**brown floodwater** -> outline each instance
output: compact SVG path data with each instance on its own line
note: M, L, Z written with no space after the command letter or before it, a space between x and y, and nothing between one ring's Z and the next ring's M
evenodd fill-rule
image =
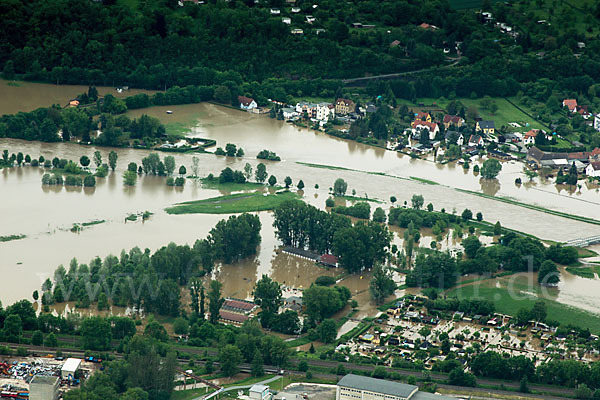
M88 91L88 86L80 85L57 85L42 83L38 83L19 81L9 81L0 79L0 115L16 113L22 111L31 111L41 107L46 107L56 104L64 106L78 95ZM139 89L133 89L119 93L113 87L96 87L100 95L112 94L116 97L121 98L141 93L153 94L154 91L143 90Z
M552 240L563 240L600 233L600 227L460 192L456 188L495 193L567 212L593 217L600 215L596 191L583 188L581 193L559 193L554 186L537 183L518 188L512 183L521 170L521 164L506 162L498 181L482 186L479 177L457 165L441 165L425 160L414 160L397 153L331 137L319 132L298 128L279 121L209 104L170 107L176 116L186 110L187 115L177 122L182 123L197 114L199 122L189 135L216 139L221 148L229 142L242 146L247 154L238 159L199 153L201 177L227 167L242 169L245 163L257 166L256 153L265 147L283 157L281 162L266 162L268 171L282 181L285 176L305 182L304 200L323 208L329 188L338 177L343 177L358 195L381 199L385 210L390 208L389 197L395 195L400 205L416 193L423 194L426 203L432 202L435 208L461 212L465 208L482 212L486 220ZM119 155L117 171L98 181L96 189L53 187L41 186L42 168L25 167L0 170L0 236L25 233L26 239L0 243L0 271L7 279L0 281L0 299L6 304L31 295L59 264L67 265L72 257L87 263L92 257L116 254L135 246L154 250L170 242L193 244L196 239L203 238L223 215L191 215L169 216L163 208L178 202L217 196L223 192L204 188L198 183L188 180L184 188L166 187L164 177L139 177L136 187L124 187L121 176L129 161L139 162L149 151L129 149L114 149ZM274 238L271 213L259 213L263 225L261 249L256 258L236 264L220 266L213 275L224 281L224 294L242 298L248 297L257 279L264 273L287 285L307 287L319 275L338 275L339 271L325 269L277 251L280 243ZM0 138L0 149L49 158L56 156L77 160L84 154L91 157L96 148L70 143L43 143ZM349 286L361 304L360 316L372 310L368 293L368 279L350 276L341 283ZM124 222L127 214L149 210L155 214L148 221ZM107 222L85 228L79 233L70 232L71 225L100 219ZM440 242L441 249L451 249L461 246L451 235ZM185 164L190 170L192 155L176 154L177 165ZM350 169L333 169L315 168L301 163L337 165ZM434 239L429 232L424 231L421 246L425 247ZM420 177L441 183L436 185L421 183L409 177ZM146 111L164 119L170 117L154 108ZM402 245L402 231L398 230L395 243ZM101 148L104 159L111 149Z

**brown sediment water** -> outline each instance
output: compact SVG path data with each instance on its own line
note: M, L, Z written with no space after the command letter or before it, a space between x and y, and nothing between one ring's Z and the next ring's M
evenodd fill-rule
M305 182L304 200L322 208L335 179L341 177L348 182L349 190L356 189L356 195L380 199L382 204L371 203L372 209L379 206L389 210L391 194L398 198L397 206L410 201L412 194L419 193L438 210L461 213L464 208L482 212L485 220L551 240L561 241L600 233L600 226L577 221L457 191L456 188L513 198L520 201L592 218L600 216L600 201L596 188L586 186L570 194L543 181L515 187L514 178L521 175L522 164L515 162L504 163L498 180L488 182L455 164L441 165L428 160L416 160L398 153L337 138L275 120L209 104L170 107L176 116L184 110L188 113L180 122L198 115L198 121L190 131L190 136L213 138L221 148L231 142L244 148L245 157L231 158L199 153L200 176L218 173L224 168L242 169L247 162L255 168L259 161L255 157L259 150L268 149L283 157L281 162L265 162L269 174L274 174L280 182L289 175L295 184L301 179ZM223 215L167 215L163 208L179 202L218 196L225 192L206 188L189 179L184 188L166 187L165 177L141 176L135 187L124 187L121 176L130 161L138 163L150 152L144 150L99 148L105 160L109 151L114 150L119 155L117 171L99 179L95 188L46 187L41 184L44 168L24 167L0 170L0 235L25 234L27 238L0 244L0 272L7 278L0 282L0 299L6 304L31 295L59 264L67 265L74 256L82 263L136 246L154 250L171 242L192 244L197 238L203 238ZM225 295L246 298L262 274L270 275L280 282L293 286L308 286L320 274L337 275L337 271L324 269L313 264L277 252L279 244L274 237L271 214L263 211L260 215L263 225L261 249L257 257L231 266L220 266L214 274L223 280ZM48 159L56 156L77 161L83 155L91 157L96 148L72 143L43 143L0 138L0 150L7 149L12 153L22 152L36 158L41 155ZM343 281L368 305L368 280L357 281L354 277ZM155 214L147 221L125 222L126 215L147 210ZM460 240L455 240L450 232L438 245L444 250L460 247ZM85 228L79 233L70 232L71 225L100 219L107 222ZM186 165L189 174L193 155L173 154L178 165ZM428 247L434 238L430 231L422 230L421 247ZM164 120L169 116L157 108L135 111L157 115ZM302 163L334 165L347 169L316 168ZM402 246L403 230L394 228L397 245ZM419 182L411 176L440 183L436 185Z

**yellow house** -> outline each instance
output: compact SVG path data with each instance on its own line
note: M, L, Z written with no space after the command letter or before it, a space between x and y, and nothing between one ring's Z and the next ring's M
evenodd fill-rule
M355 104L352 100L340 98L336 100L335 107L335 113L339 115L344 115L355 112Z
M476 132L482 132L485 134L494 134L495 132L495 125L494 121L478 121L476 125Z

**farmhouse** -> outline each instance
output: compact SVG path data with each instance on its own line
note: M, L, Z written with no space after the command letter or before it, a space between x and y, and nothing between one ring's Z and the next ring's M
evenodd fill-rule
M242 96L238 96L238 101L240 104L240 108L246 110L251 110L257 108L257 104L254 99L248 97Z
M600 177L600 162L592 162L586 167L585 172L588 177Z

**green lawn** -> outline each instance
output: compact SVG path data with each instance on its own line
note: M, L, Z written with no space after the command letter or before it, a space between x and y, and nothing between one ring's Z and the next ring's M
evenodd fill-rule
M567 267L566 270L570 273L580 276L584 278L593 279L595 276L595 271L596 270L591 267Z
M265 187L264 184L248 182L242 183L229 182L227 183L220 183L218 178L208 179L210 178L202 178L200 180L204 188L211 189L230 191L254 190Z
M449 3L450 7L456 10L474 9L476 8L477 9L481 8L482 4L483 4L483 0L449 0ZM493 3L500 0L491 0L492 4Z
M525 276L515 280L514 289L519 298L512 297L506 287L507 277L503 278L482 281L475 284L452 289L445 293L449 297L455 296L461 299L469 299L478 298L490 300L495 304L496 311L505 314L512 315L516 315L521 308L531 308L537 299L541 299L546 303L548 319L557 321L562 324L570 324L586 328L595 333L600 333L600 316L566 305L560 303L542 296L540 292L540 287L536 284L530 287L524 283ZM501 282L503 287L496 287L496 282Z
M188 214L193 213L216 214L228 214L259 211L272 210L285 201L299 198L298 195L292 192L284 192L273 194L267 194L260 192L254 192L252 193L241 193L223 196L202 200L180 203L172 207L166 209L167 213L172 214Z
M491 99L497 104L498 110L494 113L482 109L481 104L482 99L460 98L455 99L459 101L466 107L472 106L478 109L480 116L485 120L493 120L497 129L504 125L507 126L509 122L517 122L523 127L521 130L534 128L547 130L549 129L533 119L518 109L502 97L492 97ZM443 98L438 99L430 98L419 98L416 104L405 100L399 100L399 102L406 104L410 107L418 107L417 104L422 104L426 106L436 105L434 107L446 109L451 100ZM525 125L529 122L529 126Z

